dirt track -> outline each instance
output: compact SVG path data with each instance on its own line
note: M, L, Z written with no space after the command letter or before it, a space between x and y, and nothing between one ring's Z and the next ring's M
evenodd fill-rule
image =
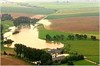
M52 22L51 29L61 31L72 31L70 32L74 31L78 31L76 32L80 31L84 31L89 32L98 31L99 29L99 17L97 16L92 16L94 17L91 16L89 17L77 17L69 18L61 19L57 19L49 20Z

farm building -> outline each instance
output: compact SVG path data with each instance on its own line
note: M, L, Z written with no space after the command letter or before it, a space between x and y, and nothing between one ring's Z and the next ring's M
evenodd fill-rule
M53 62L54 61L58 61L63 59L67 56L69 56L69 54L62 54L62 49L56 48L58 49L50 49L49 48L48 53L51 54Z

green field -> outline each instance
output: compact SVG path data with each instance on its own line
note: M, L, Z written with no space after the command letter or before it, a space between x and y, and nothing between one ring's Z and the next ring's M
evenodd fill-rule
M56 9L68 9L66 8L71 9L75 9L82 8L95 7L99 7L99 3L41 3L37 5L47 8Z
M66 18L75 17L79 17L92 16L99 16L99 13L95 12L97 13L82 13L74 14L70 14L58 15L50 15L45 19L57 19Z
M64 46L66 50L66 45L69 44L71 45L71 51L74 51L84 55L90 59L91 60L96 61L94 62L99 62L99 41L97 41L99 40L95 41L89 39L85 40L66 40L66 39L63 41L59 41L61 42L65 45ZM66 36L70 34L74 34L72 33L60 32L51 30L47 30L42 27L39 27L42 29L39 29L39 38L41 39L45 39L46 34L49 34L51 36L64 34L62 35Z
M81 60L79 61L74 62L74 66L81 66L79 65L84 66L84 65L87 66L91 66L89 65L94 66L98 66L85 60ZM66 66L64 65L68 66L67 65L67 63L60 65L62 66Z
M99 4L97 3L36 3L24 4L26 5L30 5L28 6L24 6L20 5L24 3L18 3L14 4L16 3L11 4L7 3L3 3L2 5L1 3L1 13L23 13L27 14L25 13L30 14L44 14L51 15L47 18L53 18L53 19L55 18L59 18L70 17L74 15L77 16L82 16L80 15L86 16L87 14L91 16L92 14L92 16L96 14L97 16L99 12ZM33 7L28 7L31 6Z
M19 13L32 14L49 14L54 12L54 10L50 9L39 8L33 7L32 8L26 7L1 7L2 11L1 9L1 13Z
M84 60L81 60L79 61L74 62L75 65L85 65L90 66L88 65L98 66L96 65Z
M9 27L13 26L13 21L8 20L6 21L1 21L1 23L3 26L3 33L7 32Z
M32 14L50 14L55 12L55 10L53 9L44 8L35 6L31 7L26 6L22 6L19 4L14 4L4 3L6 4L1 4L1 13L19 13Z
M37 4L40 6L45 8L56 9L56 12L51 14L46 18L48 19L58 19L72 17L77 17L90 16L99 16L99 3L43 3L41 4Z

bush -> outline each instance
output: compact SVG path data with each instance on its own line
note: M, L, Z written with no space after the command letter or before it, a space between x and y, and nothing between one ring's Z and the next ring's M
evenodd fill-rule
M71 55L68 59L71 61L75 61L82 60L84 59L84 56L82 55L73 55L72 57Z
M4 50L4 55L8 55L7 54Z
M61 61L62 65L63 64L68 62L68 58L66 57L62 60Z
M82 55L78 55L78 60L83 60L84 58L84 56Z
M4 44L10 44L15 41L12 40L10 39L6 39L8 40L4 41Z
M93 40L96 40L96 36L91 36L92 41Z
M19 33L19 31L17 30L14 32L12 33L15 34Z

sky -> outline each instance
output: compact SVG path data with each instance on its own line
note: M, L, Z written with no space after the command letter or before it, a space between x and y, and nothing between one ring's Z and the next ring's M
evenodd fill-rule
M0 1L4 1L17 2L51 2L60 1L64 1L77 2L95 2L100 1L100 0L0 0Z

